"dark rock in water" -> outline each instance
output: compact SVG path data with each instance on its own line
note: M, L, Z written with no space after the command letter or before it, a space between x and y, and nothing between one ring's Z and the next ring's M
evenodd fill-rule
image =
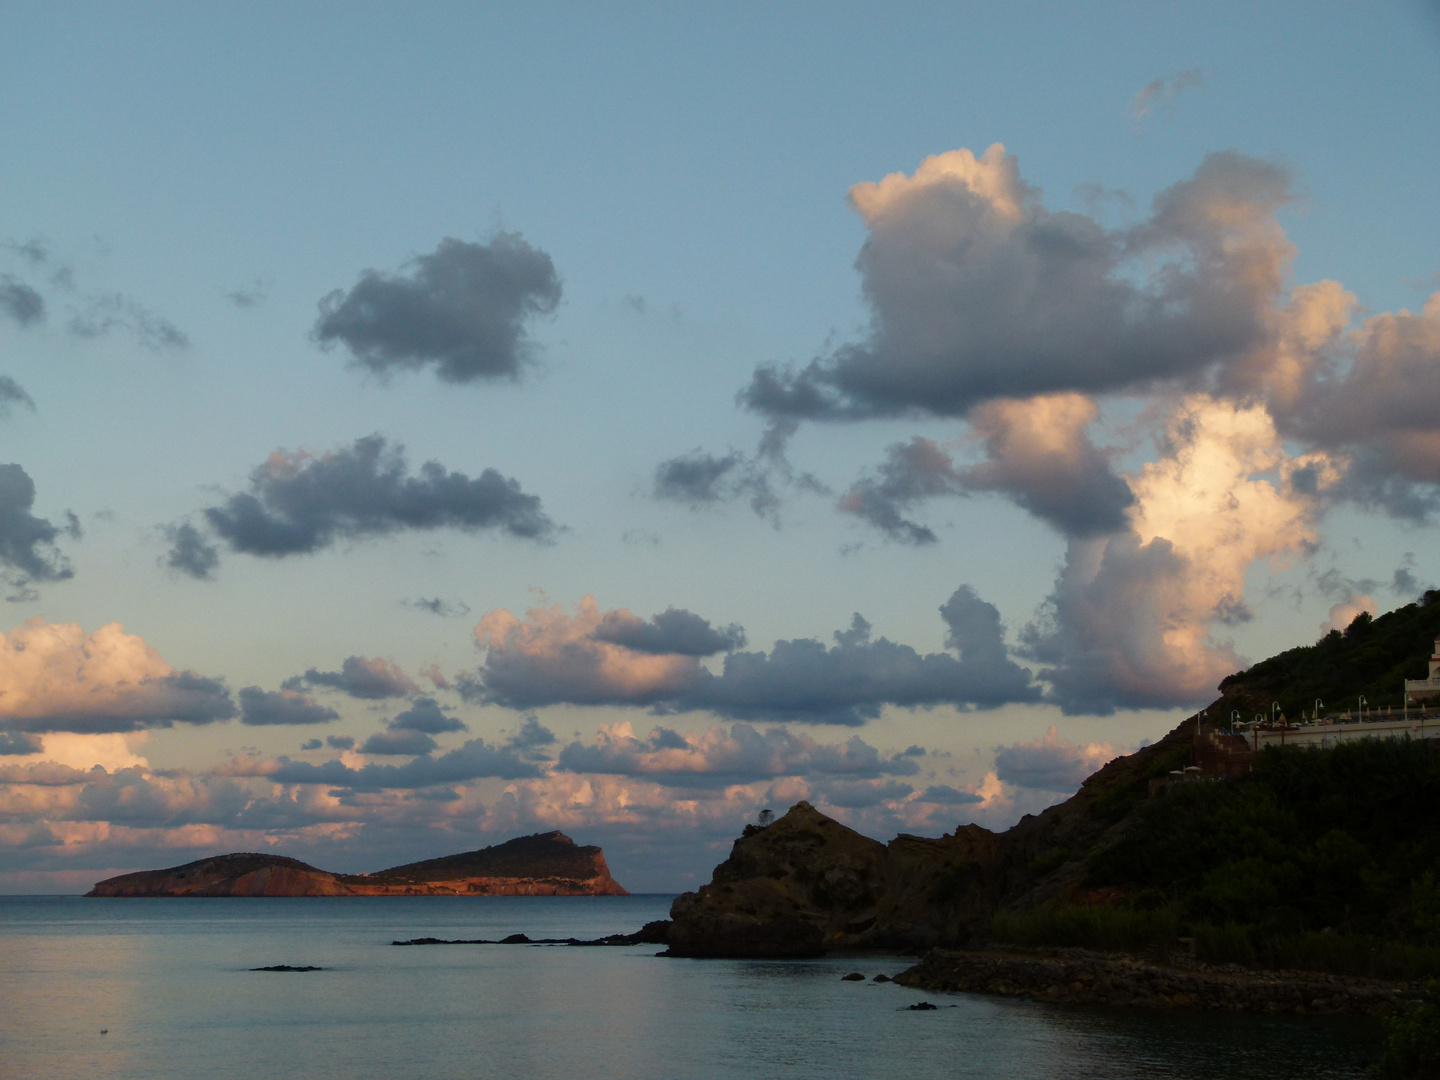
M259 972L302 972L319 971L326 970L322 967L306 965L295 966L289 965L275 965L253 968L248 970Z
M934 1011L940 1007L927 1001L921 1001L921 1002L907 1006L907 1011Z
M526 935L522 933L517 933L508 936L500 940L499 944L505 945L520 944L533 944L532 940Z
M865 976L861 973L857 972L853 972L842 976L841 981L860 982L865 981Z
M646 924L638 932L631 934L613 934L595 939L585 940L572 937L561 939L532 939L523 933L516 933L499 940L485 939L443 939L428 937L392 941L393 946L446 945L528 945L545 946L564 945L581 947L610 946L628 946L642 944L665 944L671 923L667 920L657 920Z
M887 983L892 981L892 978L882 973L875 976L872 981L876 983Z

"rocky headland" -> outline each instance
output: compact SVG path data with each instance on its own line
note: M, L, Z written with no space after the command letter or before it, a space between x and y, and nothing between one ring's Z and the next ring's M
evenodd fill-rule
M611 876L602 851L598 846L578 846L560 831L516 838L484 849L394 867L371 874L335 874L286 856L258 853L235 853L208 858L176 867L121 875L97 883L87 897L279 897L461 895L482 896L551 895L629 895Z

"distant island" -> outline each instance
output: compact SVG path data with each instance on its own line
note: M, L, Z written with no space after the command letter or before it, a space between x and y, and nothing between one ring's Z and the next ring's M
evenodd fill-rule
M322 870L294 858L266 853L235 853L203 859L180 866L121 875L98 882L86 897L275 897L459 895L470 896L562 896L629 895L611 876L603 852L597 845L579 846L559 830L522 837L478 850L394 867L371 874L339 874Z

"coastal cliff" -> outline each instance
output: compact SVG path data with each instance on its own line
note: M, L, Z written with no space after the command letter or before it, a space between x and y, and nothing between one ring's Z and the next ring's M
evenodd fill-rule
M213 897L455 895L495 896L514 895L629 895L611 876L602 851L598 846L577 846L572 839L556 831L519 838L483 849L395 867L370 874L348 875L331 873L286 856L255 853L236 853L209 858L176 867L121 875L97 883L87 897Z

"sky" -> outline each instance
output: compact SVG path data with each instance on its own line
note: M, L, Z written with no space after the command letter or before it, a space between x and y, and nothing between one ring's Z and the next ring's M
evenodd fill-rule
M1440 582L1440 138L1440 6L1417 0L1367 4L538 4L8 4L0 58L0 632L0 892L82 892L102 877L234 851L274 851L355 873L555 829L604 848L615 877L634 891L678 891L702 884L747 820L803 799L871 836L936 835L972 821L999 830L1066 797L1103 762L1161 737L1246 665L1412 599Z

